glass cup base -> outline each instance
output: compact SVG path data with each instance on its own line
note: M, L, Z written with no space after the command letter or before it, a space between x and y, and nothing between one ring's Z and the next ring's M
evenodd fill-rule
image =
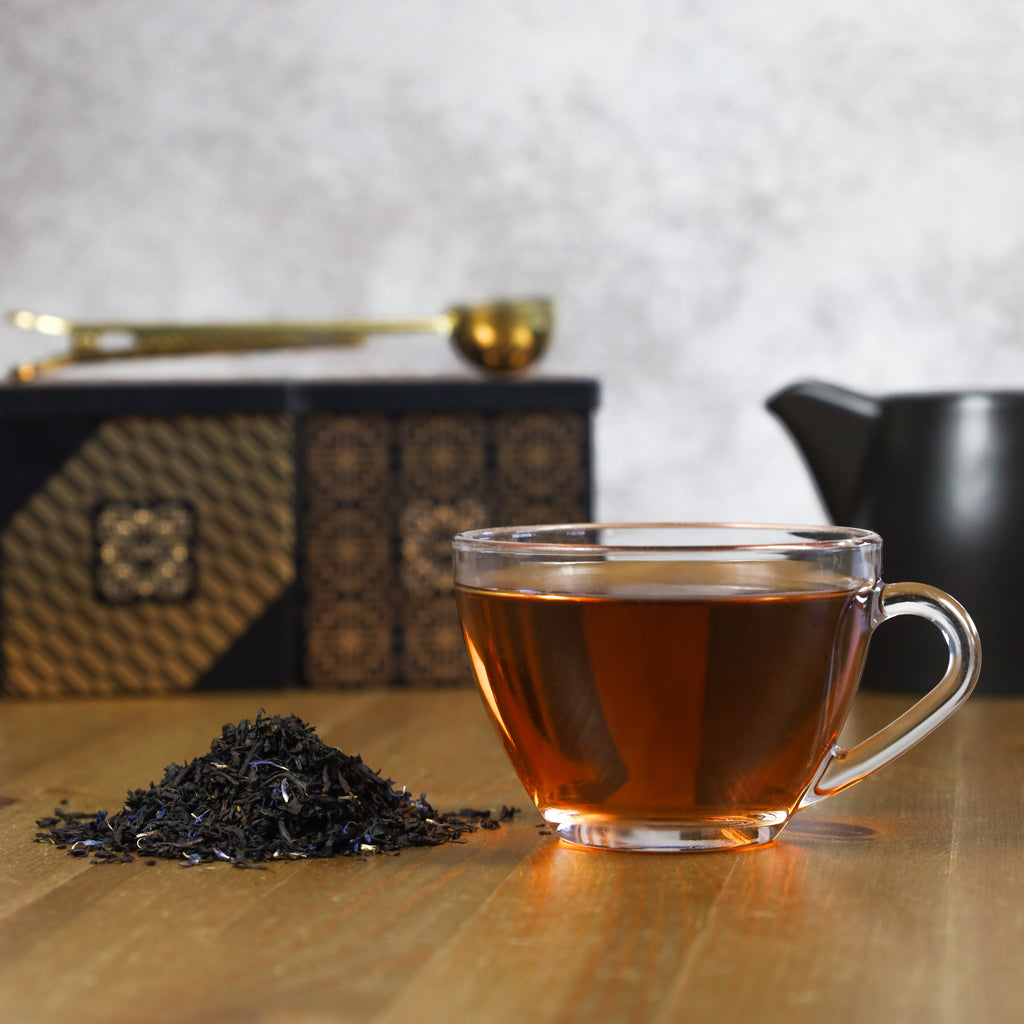
M595 849L646 852L695 852L738 849L765 845L775 840L787 822L783 814L780 820L774 816L766 816L766 820L739 819L735 820L697 823L664 823L616 821L612 822L590 822L572 821L550 822L555 834L571 845Z

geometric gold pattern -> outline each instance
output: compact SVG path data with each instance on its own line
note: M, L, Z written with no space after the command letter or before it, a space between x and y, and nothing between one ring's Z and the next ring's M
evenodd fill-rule
M458 531L503 523L578 521L589 516L589 430L585 411L313 414L300 427L299 447L304 471L303 515L304 675L310 686L326 689L411 685L472 686L453 595L450 539Z
M448 590L451 584L452 573L451 539L467 523L484 522L487 517L487 510L481 497L464 497L446 501L437 501L427 498L414 498L405 503L400 511L398 533L401 545L400 582L409 596Z
M196 536L196 520L194 508L186 501L134 502L129 501L113 501L98 505L93 517L93 530L95 543L94 576L96 596L103 601L121 603L141 600L174 601L186 600L193 595L197 581L194 543Z
M577 521L590 511L580 506L589 487L587 475L589 434L586 419L579 414L557 411L526 414L509 413L499 414L495 420L496 471L494 475L495 501L502 511L501 522L506 523L530 524Z
M300 442L306 487L303 503L304 676L312 686L358 688L370 680L393 680L397 672L394 640L398 612L389 596L394 592L395 565L392 533L388 525L388 512L393 500L390 460L392 424L386 415L369 413L356 415L313 414L303 421Z
M231 414L106 419L11 517L0 535L3 581L0 596L5 693L12 696L154 693L187 690L249 629L295 578L294 425L290 416Z

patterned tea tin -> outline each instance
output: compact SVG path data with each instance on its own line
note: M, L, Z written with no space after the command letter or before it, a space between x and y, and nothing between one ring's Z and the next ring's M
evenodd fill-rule
M471 685L452 595L450 538L462 530L499 523L586 520L592 512L591 418L598 400L595 381L574 379L501 382L421 381L48 385L0 388L0 676L4 695L25 697L158 693L207 689L306 686L327 689L413 685Z

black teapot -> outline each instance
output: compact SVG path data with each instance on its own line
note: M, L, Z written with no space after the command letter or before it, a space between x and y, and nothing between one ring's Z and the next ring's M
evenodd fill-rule
M898 395L876 399L821 382L809 381L791 385L768 399L767 407L781 419L801 449L829 515L835 523L872 529L884 538L884 578L928 583L947 591L966 607L978 627L985 653L979 692L1024 694L1024 674L1019 665L1024 628L1024 393L975 391ZM873 639L863 685L924 693L945 666L946 649L933 629L908 617L888 623Z

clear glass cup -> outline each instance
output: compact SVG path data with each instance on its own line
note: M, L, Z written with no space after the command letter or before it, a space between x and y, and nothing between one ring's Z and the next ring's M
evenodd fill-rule
M504 747L531 798L562 840L583 846L625 850L684 851L757 846L773 840L795 812L846 788L905 752L955 711L972 691L980 670L980 641L969 615L953 598L923 583L884 584L880 578L882 540L873 532L839 527L731 524L577 524L484 529L460 534L453 541L456 595L463 631L476 679ZM858 686L871 634L886 619L905 614L923 616L940 630L950 651L946 672L929 693L890 725L846 751L836 744Z

